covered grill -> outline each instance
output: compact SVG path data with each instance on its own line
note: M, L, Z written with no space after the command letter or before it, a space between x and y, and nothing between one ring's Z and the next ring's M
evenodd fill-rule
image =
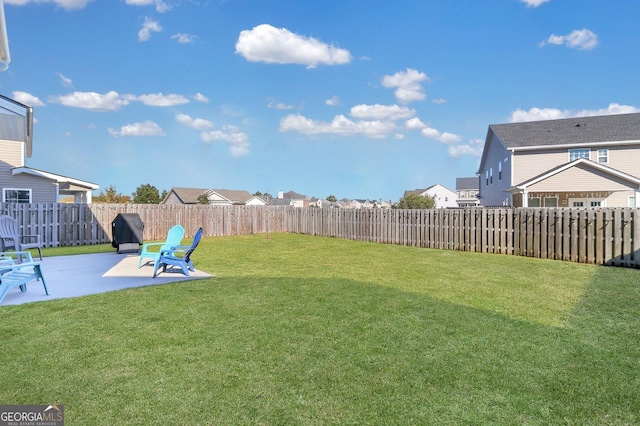
M112 246L117 249L117 253L133 252L137 252L140 246L143 242L143 236L144 224L137 213L121 213L116 216L112 223Z

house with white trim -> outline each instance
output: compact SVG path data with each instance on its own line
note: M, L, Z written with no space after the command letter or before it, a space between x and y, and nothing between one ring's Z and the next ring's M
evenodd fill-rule
M462 177L456 178L457 205L462 208L467 207L475 207L479 205L479 200L477 196L479 192L479 180L477 176L473 177Z
M406 190L403 196L406 196L413 193L422 196L428 196L434 199L435 203L435 208L446 208L457 207L458 205L456 201L457 197L457 193L453 191L441 184L436 184L424 189Z
M266 201L260 197L254 196L247 191L243 190L212 189L198 188L172 187L160 204L199 204L201 195L207 196L208 204L225 206L236 205L265 205Z
M100 187L96 184L58 174L32 168L26 166L26 159L32 156L32 147L33 113L32 108L0 95L0 189L3 202L32 203L57 203L61 197L73 196L75 203L92 203L92 192Z
M638 207L640 196L640 113L633 113L528 122L490 125L488 131L478 171L481 206L548 207Z

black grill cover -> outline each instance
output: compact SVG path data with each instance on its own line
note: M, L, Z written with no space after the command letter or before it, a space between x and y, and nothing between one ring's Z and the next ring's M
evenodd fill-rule
M112 234L113 238L112 243L112 247L117 248L120 244L131 243L143 244L143 236L144 224L137 213L119 213L112 223Z

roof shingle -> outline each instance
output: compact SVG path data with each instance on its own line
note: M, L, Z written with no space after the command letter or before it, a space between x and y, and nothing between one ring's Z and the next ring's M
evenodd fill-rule
M640 141L640 113L584 117L564 119L489 125L489 128L500 138L507 148L517 148L541 146L594 144L598 143L632 141Z

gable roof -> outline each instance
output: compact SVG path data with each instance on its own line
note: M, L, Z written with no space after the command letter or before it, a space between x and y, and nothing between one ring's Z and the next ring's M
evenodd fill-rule
M539 175L533 177L506 190L508 192L516 192L542 181L552 176L560 173L568 169L579 165L583 165L589 168L599 170L607 174L630 182L640 187L640 178L621 172L620 171L599 163L583 158L578 159L553 168Z
M475 190L479 189L479 179L476 175L476 177L468 177L456 178L456 190L477 189Z
M640 113L582 117L563 119L489 125L488 141L491 132L497 136L507 148L512 150L525 148L533 149L541 147L602 144L626 142L640 143Z
M421 195L427 193L428 191L432 191L437 188L441 188L441 189L449 192L450 193L455 194L455 191L453 191L441 184L434 184L425 189L405 190L404 193L405 198L407 195L414 194Z
M215 193L219 195L227 200L232 203L236 204L241 203L239 204L244 204L254 196L247 191L243 190L212 189L206 191L208 194Z
M289 191L283 194L283 196L284 199L298 200L301 199L307 199L309 198L305 195L300 194L293 191Z
M173 187L169 192L165 198L165 201L172 192L177 197L178 197L183 204L198 204L198 197L208 191L208 189L198 188Z

